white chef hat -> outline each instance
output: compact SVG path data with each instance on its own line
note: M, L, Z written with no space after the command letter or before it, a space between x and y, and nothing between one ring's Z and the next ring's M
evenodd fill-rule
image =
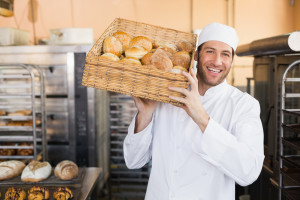
M236 50L238 43L238 37L235 29L229 26L223 24L215 23L211 23L207 25L206 25L201 32L198 38L198 45L200 45L208 41L214 40L216 41L220 41L225 43L232 47L234 51Z

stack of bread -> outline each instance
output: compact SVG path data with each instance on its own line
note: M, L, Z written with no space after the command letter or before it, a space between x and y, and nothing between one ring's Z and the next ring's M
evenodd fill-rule
M110 36L106 37L103 42L103 48L100 57L103 58L108 59L119 62L131 64L135 64L143 66L150 66L161 70L168 71L176 73L181 73L181 71L189 71L191 60L191 56L194 50L193 44L187 41L182 40L175 44L171 42L159 40L152 41L151 39L145 36L138 36L132 37L124 31L117 31Z

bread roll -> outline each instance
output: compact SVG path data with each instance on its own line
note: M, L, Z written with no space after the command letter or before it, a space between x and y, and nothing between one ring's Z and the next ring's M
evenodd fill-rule
M173 67L172 61L171 60L167 55L164 50L160 49L157 49L153 55L152 54L151 61L151 65L153 65L158 69L164 70L167 71L171 70Z
M141 58L141 61L142 65L150 65L151 63L151 56L154 54L150 52L146 54Z
M3 110L0 110L0 116L2 116L6 114L7 113Z
M126 57L124 58L119 62L131 64L136 64L141 65L141 64L140 60L134 57Z
M32 114L32 111L30 110L20 110L6 114L9 116L27 116Z
M189 71L185 68L181 66L174 66L171 71L171 72L179 74L183 73L181 72L183 71L187 72Z
M120 60L119 57L112 53L105 53L103 54L99 57L103 58L115 61L119 61Z
M12 188L8 188L5 194L5 199L3 200L26 200L26 193L23 189L19 188L18 188L10 187Z
M55 192L54 190L53 197L54 199L59 200L68 200L73 198L73 194L71 190L69 188L65 187L59 187Z
M195 50L193 44L185 40L182 40L180 41L176 44L179 51L185 51L189 53L191 53Z
M122 52L122 45L120 41L116 38L114 36L110 36L106 38L105 37L103 44L103 52L106 53L110 53L114 54L119 57L121 56Z
M33 155L33 149L17 149L17 155L25 156L32 155ZM31 144L29 143L23 142L18 146L33 146L32 142Z
M24 182L38 182L46 179L50 176L52 168L50 164L47 162L31 161L24 169L21 176L21 180Z
M173 55L171 59L172 59L172 62L174 66L181 66L187 69L188 70L190 66L190 64L191 58L189 53L185 51L180 51L178 52L177 52Z
M23 162L15 160L12 160L8 161L0 162L0 181L3 180L5 180L13 178L21 174L23 169L24 169L25 165Z
M148 53L149 52L142 47L138 46L133 46L135 47L131 47L125 50L125 56L128 57L134 57L138 59L141 59L144 55Z
M57 164L57 165L54 170L54 172L55 176L62 180L70 180L78 176L78 166L73 162L69 160L64 160Z
M175 44L169 42L163 41L155 41L153 45L154 48L161 48L159 47L164 48L166 48L168 52L172 53L172 54L176 52L177 52L177 48Z
M138 37L134 37L131 41L129 47L133 47L138 46L142 47L148 52L150 52L152 48L152 44L151 40L147 37L143 36L136 36Z
M49 191L47 188L38 186L35 186L31 187L28 191L28 200L48 200L50 196Z
M122 31L119 31L113 34L113 36L119 40L121 42L122 46L122 53L126 52L125 51L129 46L131 40L130 36L126 33Z

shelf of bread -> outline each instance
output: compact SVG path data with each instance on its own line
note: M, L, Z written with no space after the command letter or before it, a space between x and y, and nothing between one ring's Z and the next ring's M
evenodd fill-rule
M15 191L23 198L18 198L19 200L26 199L39 199L38 196L42 196L44 200L49 199L55 199L59 200L64 199L79 199L81 194L82 181L83 181L85 174L85 168L79 168L74 162L67 160L62 161L53 168L50 163L45 161L44 162L38 161L32 161L27 164L25 164L22 162L14 160L4 162L0 162L0 192L3 195L11 195L11 199L14 199L15 195L17 195Z

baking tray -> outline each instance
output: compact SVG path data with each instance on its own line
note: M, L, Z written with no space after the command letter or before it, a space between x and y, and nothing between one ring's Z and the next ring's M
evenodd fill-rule
M300 186L300 168L290 168L286 169L280 169L281 173L282 171L283 178L284 180L288 180L288 182L292 184L294 186Z
M33 186L40 186L44 187L48 189L50 194L49 200L56 200L53 197L54 190L55 191L61 186L44 186L38 183L39 184L26 185L22 185L14 186L14 188L19 188L23 189L26 193L26 200L27 200L28 194L28 190ZM80 198L81 194L81 190L75 185L66 185L63 187L67 187L72 191L73 195L73 200L76 200ZM13 187L11 186L1 186L0 188L1 196L0 198L1 200L4 199L5 195L5 191L6 192L8 188Z
M0 181L0 187L8 185L11 186L15 186L26 185L30 186L34 185L47 186L59 186L72 185L77 187L81 187L82 182L84 177L85 172L85 168L79 168L78 176L75 178L71 180L61 180L54 175L54 170L52 170L52 172L50 176L45 180L39 182L33 183L35 182L22 182L21 179L21 175L8 180Z
M283 145L284 143L285 145L290 147L294 149L295 150L296 150L300 151L300 138L282 138Z

